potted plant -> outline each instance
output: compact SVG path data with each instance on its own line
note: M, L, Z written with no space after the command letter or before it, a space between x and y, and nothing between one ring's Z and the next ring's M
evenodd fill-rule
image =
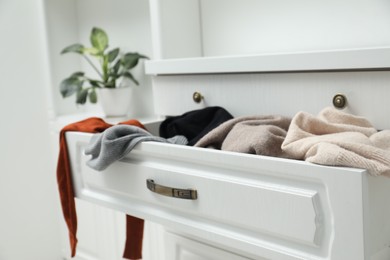
M120 83L123 78L127 78L135 84L140 85L131 73L130 70L137 66L140 59L149 59L146 56L138 53L130 53L121 54L119 48L109 49L109 40L105 31L96 27L92 29L90 36L91 47L86 47L81 44L73 44L63 49L61 54L70 53L76 53L82 55L90 65L97 73L99 77L95 78L88 77L84 72L75 72L61 82L60 87L60 92L64 98L71 96L76 94L76 104L85 104L88 100L92 103L97 103L99 94L99 102L101 103L106 116L123 116L127 114L130 101L128 96L123 93L125 91L130 92L130 87L120 87ZM90 57L98 61L99 66L94 64ZM122 100L124 103L122 109L120 103ZM97 89L100 92L97 94Z

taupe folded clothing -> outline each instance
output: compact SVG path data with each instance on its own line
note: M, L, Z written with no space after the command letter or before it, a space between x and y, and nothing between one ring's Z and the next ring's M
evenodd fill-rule
M229 120L211 131L197 142L194 146L198 147L202 147L218 149L229 151L279 157L288 158L288 155L280 149L283 142L290 123L292 119L281 116L246 116Z
M364 118L348 114L332 108L326 108L316 117L310 114L303 112L296 114L292 121L286 137L282 145L282 149L292 158L305 160L313 163L332 166L344 166L367 169L371 175L378 175L382 174L390 176L390 130L381 131L379 132Z

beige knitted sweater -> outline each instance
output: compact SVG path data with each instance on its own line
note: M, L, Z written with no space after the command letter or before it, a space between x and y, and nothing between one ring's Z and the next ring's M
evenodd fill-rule
M244 116L227 121L211 131L197 142L195 146L200 147L204 147L244 153L279 157L288 158L281 148L281 145L286 135L291 119L286 117L278 116Z
M390 130L386 130L378 132L366 119L348 114L332 108L326 108L316 117L310 114L304 112L300 112L294 116L281 149L286 152L291 158L304 160L318 164L334 166L344 166L367 169L371 175L378 175L382 174L390 177Z

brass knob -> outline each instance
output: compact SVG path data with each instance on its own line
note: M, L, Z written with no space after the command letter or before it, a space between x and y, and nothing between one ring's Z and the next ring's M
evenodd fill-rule
M339 109L340 109L344 108L347 104L347 99L345 95L341 94L336 94L333 98L333 103L334 107L335 107Z
M202 95L200 92L194 92L193 95L193 101L197 103L200 103L204 97Z

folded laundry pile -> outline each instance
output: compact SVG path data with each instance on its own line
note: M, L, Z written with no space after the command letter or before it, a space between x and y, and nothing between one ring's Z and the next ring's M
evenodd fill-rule
M377 131L367 119L342 112L333 108L326 108L321 111L317 117L304 112L301 112L295 115L292 121L286 137L282 145L282 149L292 158L296 159L305 160L313 163L332 166L344 166L367 169L371 175L385 175L390 177L390 130Z
M377 131L367 119L346 113L331 107L323 109L317 117L305 112L300 112L295 115L292 120L290 118L276 115L258 116L247 116L235 118L231 118L225 114L220 120L216 118L218 114L214 112L223 108L214 107L199 110L191 111L180 116L168 119L161 124L160 133L166 133L168 130L175 134L181 134L185 135L191 132L194 146L217 149L236 152L303 160L313 163L331 166L343 166L367 169L371 175L385 175L390 176L390 130ZM205 123L201 121L208 118Z

